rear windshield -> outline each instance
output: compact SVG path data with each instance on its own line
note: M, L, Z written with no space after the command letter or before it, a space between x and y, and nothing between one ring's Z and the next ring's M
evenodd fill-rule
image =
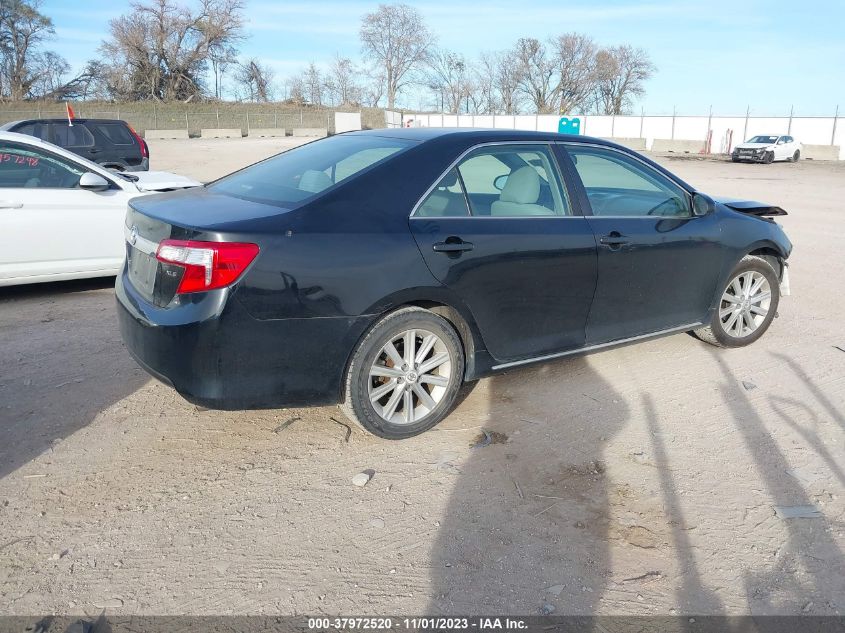
M342 181L385 160L416 143L410 140L358 135L337 135L292 149L218 180L208 187L213 191L253 201L289 207L330 189Z

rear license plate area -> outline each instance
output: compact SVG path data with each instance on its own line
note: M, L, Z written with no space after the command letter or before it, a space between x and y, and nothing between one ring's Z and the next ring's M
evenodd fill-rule
M127 255L127 260L129 277L136 289L148 297L152 297L155 285L158 267L158 260L151 256L131 246L128 246Z

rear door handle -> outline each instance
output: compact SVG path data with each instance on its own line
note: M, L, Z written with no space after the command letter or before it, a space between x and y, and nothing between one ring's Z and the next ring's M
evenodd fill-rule
M603 245L608 246L612 248L621 246L630 243L629 239L617 231L614 231L607 235L600 237L599 242Z
M440 242L434 243L432 248L436 252L454 253L461 252L470 251L474 249L474 244L463 241L446 241L444 242Z
M23 203L15 201L0 201L0 209L18 209L23 207Z

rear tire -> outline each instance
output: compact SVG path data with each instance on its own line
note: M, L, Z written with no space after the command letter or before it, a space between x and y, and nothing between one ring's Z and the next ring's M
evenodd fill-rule
M800 150L796 150L790 160L790 162L791 162L795 163L799 161L800 157Z
M765 333L777 313L780 294L777 273L767 261L759 257L748 255L743 258L731 274L728 282L722 292L717 309L713 311L709 325L696 330L691 333L704 342L720 347L742 347L753 343Z
M421 433L435 426L451 411L463 381L465 358L461 340L452 325L441 316L420 308L407 307L389 314L376 323L358 345L349 364L341 409L346 416L366 431L385 439L405 439Z

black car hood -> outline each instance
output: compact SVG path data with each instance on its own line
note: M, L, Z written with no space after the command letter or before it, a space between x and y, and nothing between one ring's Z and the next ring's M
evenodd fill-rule
M715 201L741 213L758 216L781 216L788 215L786 211L780 207L755 201L743 200L728 198L715 198Z

